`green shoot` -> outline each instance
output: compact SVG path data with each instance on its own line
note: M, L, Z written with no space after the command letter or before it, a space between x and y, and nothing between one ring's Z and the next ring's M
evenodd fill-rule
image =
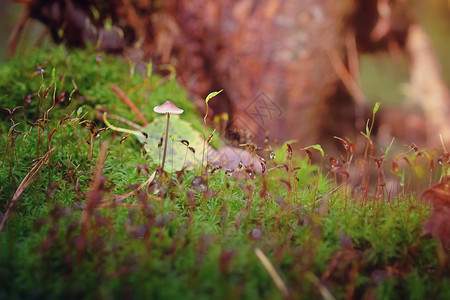
M302 150L306 150L311 148L316 150L320 152L322 157L322 159L325 155L325 153L323 149L320 144L314 144L316 145L311 145L301 149Z
M204 117L203 120L204 121L203 132L202 131L204 142L203 146L202 159L202 167L204 164L205 158L206 142L206 122L208 114L209 106L208 104L211 99L216 96L224 90L219 90L221 91L212 92L208 94L205 100L206 106L206 112ZM205 165L205 169L206 171L206 167Z

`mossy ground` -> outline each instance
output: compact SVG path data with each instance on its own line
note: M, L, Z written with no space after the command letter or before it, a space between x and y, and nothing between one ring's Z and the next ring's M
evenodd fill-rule
M106 130L99 113L104 110L134 122L137 116L108 88L111 83L119 85L137 105L150 122L155 116L153 108L169 98L186 111L182 118L201 131L202 122L183 90L173 81L154 76L148 79L130 71L130 64L122 59L104 55L101 62L96 61L98 54L92 50L72 51L60 47L48 49L33 49L25 59L16 58L0 66L0 101L2 107L10 110L23 105L27 96L36 93L25 106L16 110L13 116L3 109L1 126L0 211L3 217L16 190L34 164L52 148L56 147L14 206L0 235L0 299L109 299L113 298L148 299L275 299L370 297L374 295L381 299L450 299L449 271L440 243L420 232L430 209L417 195L409 193L398 197L353 197L346 186L338 187L333 177L317 166L311 166L307 158L295 156L290 160L283 149L276 150L276 158L268 161L266 174L250 174L245 166L235 171L237 178L222 168L212 173L213 166L200 178L201 170L183 172L169 180L158 175L149 187L136 191L136 187L148 179L157 166L159 159L150 156L132 136L123 140L124 135ZM281 293L255 253L255 248L261 248L289 290L287 296ZM101 144L108 146L101 178L95 176ZM56 82L55 100L65 90L64 100L52 107ZM134 190L134 195L120 200L107 200ZM35 68L45 63L44 73ZM98 207L89 208L93 200ZM294 167L302 167L295 174Z

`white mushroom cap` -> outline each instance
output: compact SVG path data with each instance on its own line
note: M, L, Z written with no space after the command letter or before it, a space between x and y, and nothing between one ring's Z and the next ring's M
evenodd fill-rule
M155 106L153 110L158 113L163 114L181 114L185 111L176 106L174 103L168 100L169 101L165 101L162 105L158 106Z

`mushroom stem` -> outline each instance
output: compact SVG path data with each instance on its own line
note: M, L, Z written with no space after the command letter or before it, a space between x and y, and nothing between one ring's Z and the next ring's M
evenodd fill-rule
M163 157L161 167L162 170L164 170L165 160L166 156L167 144L168 138L169 126L170 114L167 114L167 122L165 138L164 144Z
M169 126L170 114L178 114L178 115L183 113L183 110L179 108L174 104L170 101L169 100L165 102L160 106L157 106L153 108L154 111L161 114L167 114L167 125L166 129L165 142L163 154L163 158L161 166L162 172L164 169L165 161L167 148L168 134L169 130Z

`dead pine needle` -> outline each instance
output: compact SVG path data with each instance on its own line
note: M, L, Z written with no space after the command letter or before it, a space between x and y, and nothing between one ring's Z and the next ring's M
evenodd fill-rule
M286 285L272 264L262 250L255 246L254 251L257 257L261 262L263 266L271 277L277 288L282 294L285 298L289 299L290 298L290 294L288 289Z
M26 188L34 179L38 173L42 166L46 164L50 155L56 148L56 146L52 148L44 155L38 161L32 168L25 177L21 183L18 187L11 200L1 222L0 227L0 234L6 222L8 216L13 206L23 192Z

